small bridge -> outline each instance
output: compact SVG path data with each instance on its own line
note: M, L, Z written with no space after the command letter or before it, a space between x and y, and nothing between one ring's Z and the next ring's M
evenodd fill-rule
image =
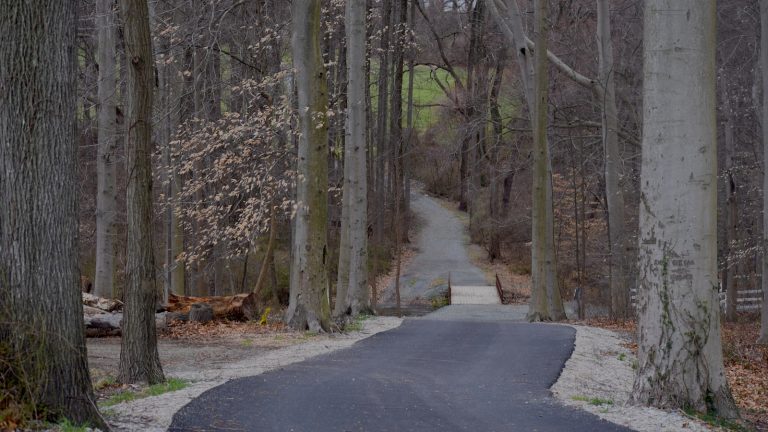
M449 304L456 305L504 304L504 295L498 275L496 275L496 286L452 286L449 274L448 289Z

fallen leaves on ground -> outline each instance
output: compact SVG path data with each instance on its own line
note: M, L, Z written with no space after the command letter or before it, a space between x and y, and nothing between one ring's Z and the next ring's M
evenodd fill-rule
M187 322L175 321L171 322L161 336L176 340L212 339L227 336L234 336L260 334L281 333L291 333L293 331L285 326L282 322L277 321L268 323L263 325L255 321L242 322L225 320L219 320L203 324L195 322Z
M726 372L731 389L743 417L751 422L760 430L768 430L768 346L755 344L759 333L759 323L756 319L746 322L724 323L722 331L723 349ZM744 315L742 319L750 317Z

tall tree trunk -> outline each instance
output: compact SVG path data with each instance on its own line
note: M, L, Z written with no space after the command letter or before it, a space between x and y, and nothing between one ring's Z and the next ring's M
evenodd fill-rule
M763 157L763 242L762 273L761 282L763 297L761 309L761 325L760 334L757 342L761 344L768 344L768 90L768 44L768 0L760 0L761 33L760 40L760 58L762 81L762 110L761 115L762 131Z
M737 207L733 160L735 145L733 113L731 108L729 92L725 89L722 93L723 101L723 108L725 119L725 183L726 200L725 219L724 260L724 268L722 273L723 288L726 293L726 309L725 317L727 321L735 322L737 313L737 295L738 289L735 279L735 275L738 267L732 257L732 245L737 239Z
M421 0L411 0L409 8L409 29L410 35L409 39L410 47L410 52L408 58L408 76L406 121L408 134L405 141L403 167L404 191L404 205L403 212L405 219L405 226L410 226L410 199L411 189L409 156L410 152L414 145L414 138L416 135L414 129L414 91L415 69L415 59L417 54L415 36L416 29L415 24L415 20L416 2Z
M527 317L529 321L561 319L561 313L554 304L555 294L559 302L559 290L557 286L555 253L554 248L554 232L551 185L551 167L547 137L548 79L547 67L548 5L545 0L536 0L534 34L537 48L534 54L534 92L532 120L534 133L533 144L533 166L532 233L532 292L529 311Z
M551 165L546 130L546 93L543 98L544 104L539 103L541 96L539 90L547 91L546 68L546 34L539 31L545 23L546 5L537 3L536 34L537 42L543 42L542 56L531 55L523 29L522 16L515 0L489 0L487 4L490 14L495 17L497 23L509 44L513 46L517 57L524 94L529 110L534 132L534 162L532 267L533 283L528 316L529 320L556 320L564 317L562 300L557 286L556 261L554 246L554 218L552 206L551 177ZM534 74L534 59L543 63L536 68L544 73ZM538 119L541 115L539 108L544 112L544 124L540 126ZM537 81L534 87L534 77Z
M174 233L173 190L173 183L174 171L172 165L171 150L172 118L170 106L171 83L170 65L168 62L169 48L167 40L161 34L158 6L158 2L148 2L151 25L151 31L154 38L160 42L160 47L156 46L153 55L153 59L159 59L155 63L158 88L158 103L154 105L158 120L158 126L155 130L156 140L162 151L162 178L165 203L164 237L163 248L164 255L163 278L162 303L167 305L169 296L173 289L173 282L175 259L173 252Z
M368 102L365 89L366 83L365 58L366 52L366 0L348 0L346 8L347 57L348 76L345 157L345 183L350 195L348 212L349 216L349 270L347 304L353 316L370 310L370 296L368 286L367 196L366 143L366 106Z
M690 408L728 418L738 417L738 413L724 375L717 292L717 170L715 96L716 0L646 0L645 7L643 99L644 103L639 249L638 356L639 364L632 395L633 402L668 408Z
M326 114L328 102L326 74L321 53L320 38L321 0L308 0L303 2L294 2L292 6L293 27L292 46L298 97L299 129L298 155L297 206L294 231L290 289L290 302L285 321L293 328L315 331L326 331L330 329L330 309L328 295L327 256L327 212L328 168L327 164L328 144L328 128Z
M116 170L117 133L116 102L116 58L115 47L114 0L98 0L96 4L96 22L98 39L97 50L97 58L99 75L98 84L98 144L97 167L96 252L96 268L94 282L94 294L103 297L112 297L114 293L115 255L115 247L114 240L116 236L115 221L117 209Z
M491 158L491 174L489 196L489 211L491 228L488 251L491 262L501 257L501 245L500 226L502 222L502 197L501 193L504 176L501 161L499 156L502 139L503 128L500 108L498 100L503 80L503 72L506 67L507 55L507 48L503 47L498 50L495 72L489 99L492 137L490 150Z
M158 301L155 268L152 219L153 211L151 157L152 153L151 130L154 73L147 0L120 0L124 26L125 49L128 60L126 106L126 157L128 178L126 195L127 209L127 235L125 305L122 329L121 350L119 366L119 380L125 383L142 382L155 383L165 381L158 353L154 311Z
M391 198L402 198L402 193L395 192L395 187L402 184L401 179L395 178L396 174L401 175L403 171L396 167L401 161L403 135L402 124L402 97L404 66L404 25L407 21L407 0L394 0L393 5L393 19L394 23L392 28L395 39L392 45L394 50L393 57L393 71L391 97L390 112L389 157L389 168L390 178L388 183L391 187ZM402 224L399 215L393 218L393 224Z
M597 36L599 60L599 84L603 89L598 93L598 97L602 97L602 137L605 157L604 168L606 200L608 211L608 230L610 253L610 281L611 313L616 318L626 318L629 314L629 304L628 299L629 285L627 267L628 263L624 215L624 195L619 183L621 162L618 139L618 114L615 92L613 46L612 42L609 4L609 0L597 0Z
M0 109L0 254L0 344L18 363L17 375L26 379L23 397L54 420L64 417L78 423L88 422L96 426L105 426L97 411L88 369L79 285L78 240L78 215L76 113L76 38L78 2L64 0L38 3L1 0L0 5L0 21L4 30L0 34L0 94L4 95Z
M382 0L380 4L382 11L382 32L378 68L377 117L377 133L375 157L375 195L373 212L375 219L375 237L377 248L382 247L386 209L385 200L385 178L384 171L387 143L389 138L388 131L388 121L389 71L390 63L389 59L390 43L389 38L391 30L392 0Z

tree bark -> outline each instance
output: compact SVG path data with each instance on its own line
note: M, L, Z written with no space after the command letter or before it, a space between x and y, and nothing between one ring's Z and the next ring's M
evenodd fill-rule
M500 107L498 101L503 80L503 72L506 67L507 55L507 48L503 47L498 51L496 68L489 98L492 138L490 151L492 164L490 166L491 170L491 178L489 190L489 211L491 228L488 251L491 262L501 257L501 242L500 227L503 222L502 217L502 183L504 178L501 161L499 156L502 139L503 128Z
M5 360L13 360L14 375L25 377L21 398L54 421L64 417L78 424L87 422L94 426L106 427L97 410L87 364L78 257L78 202L76 118L76 37L78 1L30 2L1 0L0 5L0 94L4 95L0 109L0 255L0 345L11 355Z
M728 418L739 417L724 374L717 292L717 179L715 69L716 31L716 0L646 0L645 7L643 99L644 109L639 251L638 354L639 366L633 387L632 401L664 408L690 408Z
M725 316L726 320L731 322L736 321L738 292L735 276L737 268L731 253L732 249L731 245L737 240L737 209L735 180L733 170L733 157L735 149L733 115L728 91L722 91L723 102L723 108L725 119L725 183L726 200L725 217L724 260L723 279L723 289L726 293L726 305Z
M556 266L554 247L554 232L551 185L551 165L547 138L548 78L547 68L548 6L546 0L536 0L534 35L538 49L534 53L535 68L533 77L534 85L534 98L532 118L534 134L533 143L533 198L532 221L532 292L529 311L527 317L529 321L557 320L562 318L562 306L557 285ZM560 303L559 310L555 303Z
M768 90L768 44L768 0L760 0L760 17L761 25L760 48L760 58L762 81L762 108L761 117L762 129L763 159L763 238L762 276L761 281L763 300L761 307L761 323L760 334L757 342L761 344L768 344L768 197Z
M554 246L554 218L552 204L551 164L549 160L549 146L546 133L546 123L542 124L543 130L539 129L539 107L543 110L545 123L547 111L545 94L543 98L544 103L538 103L541 99L540 89L546 91L546 55L539 56L531 55L524 32L521 13L515 0L493 0L487 2L490 14L495 17L497 23L509 44L513 46L517 57L524 94L528 107L534 131L534 184L533 191L532 294L529 305L528 320L558 320L565 317L556 277L556 260ZM541 51L546 54L546 35L539 31L545 22L546 5L537 4L537 43L540 39L544 44ZM543 74L534 74L534 59L541 60L541 64L537 64L537 68L542 70ZM543 80L543 85L538 81L534 84L534 78ZM544 140L542 146L539 138ZM540 7L545 7L541 12Z
M116 101L116 58L115 47L114 0L98 0L96 4L96 21L98 42L97 47L97 58L99 75L98 84L98 137L96 235L96 266L94 282L94 294L103 297L110 297L114 295L115 251L114 240L116 236L115 222L117 209L116 170L117 134Z
M118 379L125 383L143 382L154 383L165 381L158 354L154 314L158 299L158 293L156 284L152 218L153 210L151 154L152 156L151 131L154 73L147 0L119 0L124 21L124 34L126 55L128 60L126 106L126 141L127 183L126 197L127 207L127 234L125 304Z
M388 129L388 102L389 92L390 42L389 38L391 30L392 0L382 0L380 4L382 9L382 32L379 59L377 105L377 135L374 162L375 160L375 196L373 213L375 218L375 237L377 248L380 248L383 242L386 207L385 202L385 177L384 173L386 149L389 138Z
M330 309L328 295L327 256L327 212L328 169L327 165L328 143L328 128L326 114L328 102L326 74L321 53L320 36L321 0L308 0L303 2L294 2L292 6L293 26L292 45L298 97L298 115L299 119L297 199L293 244L290 289L290 301L286 316L287 324L296 329L308 329L312 331L328 331L330 327Z
M365 60L366 50L366 0L348 0L346 8L347 57L348 78L347 95L348 104L346 123L345 160L345 182L350 194L348 213L349 223L349 270L347 300L347 305L352 316L371 310L367 268L368 263L367 218L367 207L366 132L367 128L366 107L368 101L365 89L366 83Z
M597 96L602 98L601 104L602 110L602 137L605 158L604 167L606 201L608 212L608 228L610 259L610 291L612 316L621 319L629 317L629 286L627 266L629 261L626 255L628 248L626 243L624 213L624 195L620 185L620 167L621 161L618 138L618 114L615 91L613 47L611 33L609 0L597 0L597 36L599 60L599 83L603 91L597 92Z

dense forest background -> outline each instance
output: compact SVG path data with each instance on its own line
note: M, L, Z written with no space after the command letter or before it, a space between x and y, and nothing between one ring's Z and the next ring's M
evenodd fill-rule
M156 99L153 132L156 214L154 223L159 270L173 293L193 295L224 295L253 289L263 264L269 267L266 286L276 302L288 302L290 224L295 143L289 132L295 121L289 109L292 96L289 5L285 2L224 0L208 2L171 1L149 2L156 69ZM531 134L513 56L483 2L431 1L420 4L388 0L369 3L368 30L369 133L371 269L377 275L388 268L394 249L394 165L402 162L405 177L422 183L427 192L457 200L470 215L472 241L484 244L490 257L508 263L516 272L530 272ZM756 1L726 0L718 2L718 22L719 262L723 291L730 285L753 289L759 281L761 249L759 110L759 17ZM572 297L576 287L586 287L590 302L610 306L610 254L600 106L594 91L553 64L549 82L550 130L558 272L563 297ZM115 105L114 122L121 125L125 90L123 44L117 9L101 12L94 2L82 1L78 35L81 260L83 272L103 294L121 295L124 263L125 163L119 128L100 132L98 119L99 33L113 33L116 87L109 101ZM627 281L634 281L639 187L642 65L642 2L629 0L610 3L618 127L619 183L624 199ZM330 126L330 253L338 254L343 169L345 82L344 1L324 1L321 42L328 75ZM596 9L592 1L566 0L552 2L550 51L582 77L596 81L599 73ZM99 160L114 173L115 225L109 233L115 255L114 287L100 283L97 274L97 216L111 211L97 209ZM267 257L272 202L277 205L275 247ZM101 157L98 150L99 133L114 134L116 145ZM525 21L532 27L532 2L520 2ZM335 281L335 259L331 259L330 280Z

